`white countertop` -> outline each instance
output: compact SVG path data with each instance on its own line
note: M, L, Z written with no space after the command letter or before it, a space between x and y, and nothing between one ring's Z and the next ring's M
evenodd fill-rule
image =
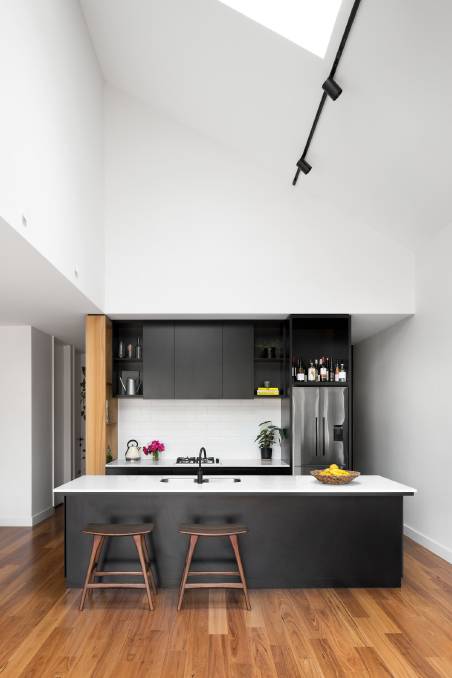
M124 459L118 459L106 464L106 467L119 468L156 468L160 469L169 468L192 468L195 474L197 469L197 464L176 464L176 458L161 458L156 462L150 458L142 457L139 461L131 462ZM213 468L224 468L225 472L229 468L250 468L273 467L289 467L289 464L280 459L262 460L257 457L255 458L225 459L218 464L203 464L202 468L207 471Z
M78 493L152 493L169 494L180 493L193 494L197 493L210 494L220 493L237 494L256 494L359 495L414 495L417 490L381 476L373 475L361 476L344 486L324 485L311 476L224 476L210 477L209 482L201 485L197 484L191 477L169 476L169 482L161 482L162 476L138 475L87 475L55 488L54 492L65 494ZM242 482L234 483L233 477L240 477Z

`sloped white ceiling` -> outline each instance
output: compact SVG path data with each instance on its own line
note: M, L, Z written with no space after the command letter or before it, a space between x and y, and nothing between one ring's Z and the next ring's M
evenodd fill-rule
M301 177L295 191L304 191L355 216L413 249L451 220L452 175L449 165L452 149L450 122L452 110L452 88L450 84L452 5L448 0L435 0L434 4L419 0L363 0L336 78L345 92L336 102L328 102L308 157L314 169L308 177ZM183 123L199 131L272 171L276 181L290 183L319 100L323 80L328 75L352 2L344 0L324 61L215 0L80 0L106 81Z
M101 309L85 296L64 274L59 271L6 221L0 216L0 251L3 255L0 270L0 325L31 325L42 331L55 336L63 342L73 344L81 350L84 345L84 315L102 313Z

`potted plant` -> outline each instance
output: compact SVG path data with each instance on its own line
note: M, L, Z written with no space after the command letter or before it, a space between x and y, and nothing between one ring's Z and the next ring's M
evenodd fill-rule
M255 440L257 442L261 452L261 460L270 460L272 457L272 449L273 445L281 442L282 429L272 424L270 420L259 423L260 430Z
M154 440L147 446L143 446L143 453L146 455L152 454L153 461L158 461L159 457L159 453L164 451L165 447L164 443L163 443L158 440Z

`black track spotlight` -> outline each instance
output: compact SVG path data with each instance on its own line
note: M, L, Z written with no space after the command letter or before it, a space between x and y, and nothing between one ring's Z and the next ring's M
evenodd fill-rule
M303 157L297 162L297 167L299 167L302 172L306 175L311 171L312 167Z
M312 167L305 159L304 157L301 157L297 163L297 170L292 183L294 185L296 185L300 172L301 171L306 175L311 171Z
M341 95L342 89L332 77L329 77L322 85L323 90L327 93L330 98L334 101Z

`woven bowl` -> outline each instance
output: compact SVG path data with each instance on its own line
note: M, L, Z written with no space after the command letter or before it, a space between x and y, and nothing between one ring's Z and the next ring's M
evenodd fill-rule
M360 473L356 471L348 471L349 475L345 476L335 476L321 475L321 470L317 469L318 470L311 470L311 475L315 477L319 481L324 484L337 485L342 485L350 483L354 479L358 477Z

